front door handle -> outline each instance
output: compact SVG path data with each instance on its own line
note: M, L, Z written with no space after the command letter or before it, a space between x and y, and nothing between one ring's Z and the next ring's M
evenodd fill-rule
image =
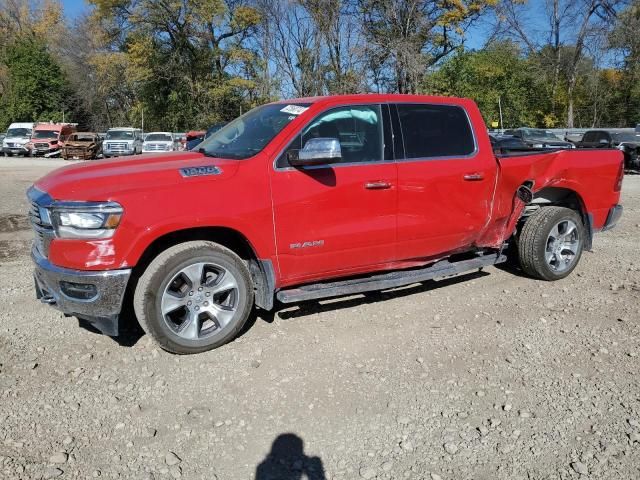
M387 182L383 181L371 181L364 184L364 188L366 189L373 190L380 190L387 189L391 188L391 184Z
M468 173L463 176L464 181L480 181L484 179L484 174L479 172L475 172L473 173Z

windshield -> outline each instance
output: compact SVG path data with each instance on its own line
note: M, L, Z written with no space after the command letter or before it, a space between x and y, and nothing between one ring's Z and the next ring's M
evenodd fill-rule
M106 139L109 140L130 140L134 138L134 133L130 131L125 131L116 130L112 131L108 131L106 135Z
M310 104L268 104L254 109L231 122L213 134L199 145L197 150L209 156L234 159L246 159L258 153L288 124L307 109Z
M523 129L524 136L525 138L545 140L554 141L561 141L561 139L556 136L551 132L546 130L540 129Z
M621 132L617 133L613 133L611 134L615 142L621 143L624 142L629 142L640 143L640 133L630 132Z
M92 141L96 140L94 135L86 134L75 134L70 137L71 142L72 141Z
M165 141L169 142L173 141L171 136L166 134L148 134L145 138L145 142L156 141Z
M55 131L48 130L44 130L40 131L36 130L33 134L32 138L35 139L54 139L58 138L58 136L59 132Z
M20 137L24 138L30 136L32 132L31 129L25 128L15 128L11 129L8 129L6 136L7 137Z

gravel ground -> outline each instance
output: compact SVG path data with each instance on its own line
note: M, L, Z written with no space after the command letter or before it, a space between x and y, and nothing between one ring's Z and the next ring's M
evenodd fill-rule
M531 280L511 271L495 268L442 282L430 282L379 294L303 304L260 316L242 337L219 350L184 358L160 351L147 337L132 333L119 341L91 332L34 299L24 192L31 181L65 162L57 160L0 159L0 479L76 478L187 479L477 479L640 479L640 259L640 177L626 177L623 191L624 217L616 230L597 236L594 252L585 254L573 275L555 284Z

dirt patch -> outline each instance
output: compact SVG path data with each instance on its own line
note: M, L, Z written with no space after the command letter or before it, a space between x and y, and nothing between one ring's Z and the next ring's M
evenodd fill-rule
M28 217L26 215L12 214L2 214L0 217L0 233L14 232L19 231L28 230L30 229L30 225Z
M29 253L31 242L23 240L23 241L18 240L16 241L0 240L0 263L5 263L19 260Z

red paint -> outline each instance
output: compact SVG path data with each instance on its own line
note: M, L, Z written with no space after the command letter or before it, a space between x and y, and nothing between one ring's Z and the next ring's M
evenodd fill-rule
M58 200L116 201L125 208L122 222L112 239L99 241L53 240L49 260L58 266L89 270L116 269L135 265L147 247L157 238L173 231L205 226L228 227L245 236L259 258L273 261L278 287L359 273L419 265L450 253L481 247L499 247L511 234L523 206L514 201L515 189L526 180L534 180L534 192L550 185L573 190L582 200L584 211L591 214L595 231L603 227L610 208L619 202L619 191L614 191L623 154L610 150L573 150L497 159L493 154L484 123L475 103L467 99L395 95L352 95L298 100L314 104L291 123L260 153L246 160L225 160L209 158L194 152L179 152L128 157L65 167L37 181L36 186ZM303 127L320 112L339 105L397 102L443 103L463 106L471 120L477 143L477 152L468 158L419 161L405 160L307 170L274 168L274 160ZM214 164L222 170L220 175L183 178L178 169ZM388 183L388 188L365 188L367 183Z

